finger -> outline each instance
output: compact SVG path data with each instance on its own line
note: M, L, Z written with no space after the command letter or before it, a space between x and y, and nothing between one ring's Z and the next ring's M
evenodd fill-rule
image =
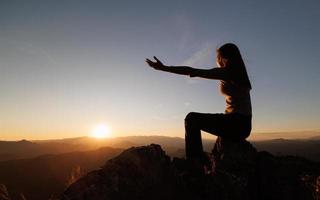
M155 64L151 61L146 61L148 65L153 67L154 65Z
M148 59L146 59L146 62L152 63L156 63L155 62Z
M149 64L152 64L155 63L149 60L145 61Z
M160 60L158 60L158 59L155 55L154 58L157 62L160 62Z

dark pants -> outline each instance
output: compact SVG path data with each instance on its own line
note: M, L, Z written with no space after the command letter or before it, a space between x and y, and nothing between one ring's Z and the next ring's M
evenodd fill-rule
M195 158L198 159L202 159L203 155L204 155L201 137L201 130L212 134L218 136L234 140L239 140L247 138L250 134L251 130L251 121L252 117L246 115L234 113L230 114L217 114L201 113L191 112L186 116L185 121L185 133L186 155L187 159L191 159Z

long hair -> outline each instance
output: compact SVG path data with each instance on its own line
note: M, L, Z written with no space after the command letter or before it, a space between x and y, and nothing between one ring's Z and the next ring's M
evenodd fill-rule
M231 81L240 86L252 89L250 81L247 73L246 68L239 50L237 46L232 43L228 43L221 46L221 47L217 49L217 56L218 60L224 60L224 67L227 68L231 75Z

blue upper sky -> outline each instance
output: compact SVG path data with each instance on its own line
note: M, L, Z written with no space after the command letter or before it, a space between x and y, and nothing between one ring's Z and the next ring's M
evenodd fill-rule
M193 67L206 68L215 67L215 49L226 42L236 43L242 52L252 84L253 122L253 132L308 130L320 130L320 68L319 64L320 52L320 11L320 2L316 0L300 0L264 1L260 0L208 1L165 0L161 1L100 1L96 0L86 1L77 0L59 1L14 1L0 1L0 139L43 138L56 138L86 135L95 123L108 123L115 135L160 135L184 136L183 123L185 115L191 111L216 113L224 111L225 102L218 89L218 81L184 77L153 70L144 63L145 58L155 55L167 65L189 65Z

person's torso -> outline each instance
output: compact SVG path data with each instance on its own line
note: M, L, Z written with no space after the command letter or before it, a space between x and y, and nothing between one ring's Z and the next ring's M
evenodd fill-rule
M245 88L232 83L231 81L220 81L220 89L221 93L225 96L226 102L226 107L225 112L226 114L233 113L238 113L246 115L252 115L251 101L250 94L250 90L249 88Z

